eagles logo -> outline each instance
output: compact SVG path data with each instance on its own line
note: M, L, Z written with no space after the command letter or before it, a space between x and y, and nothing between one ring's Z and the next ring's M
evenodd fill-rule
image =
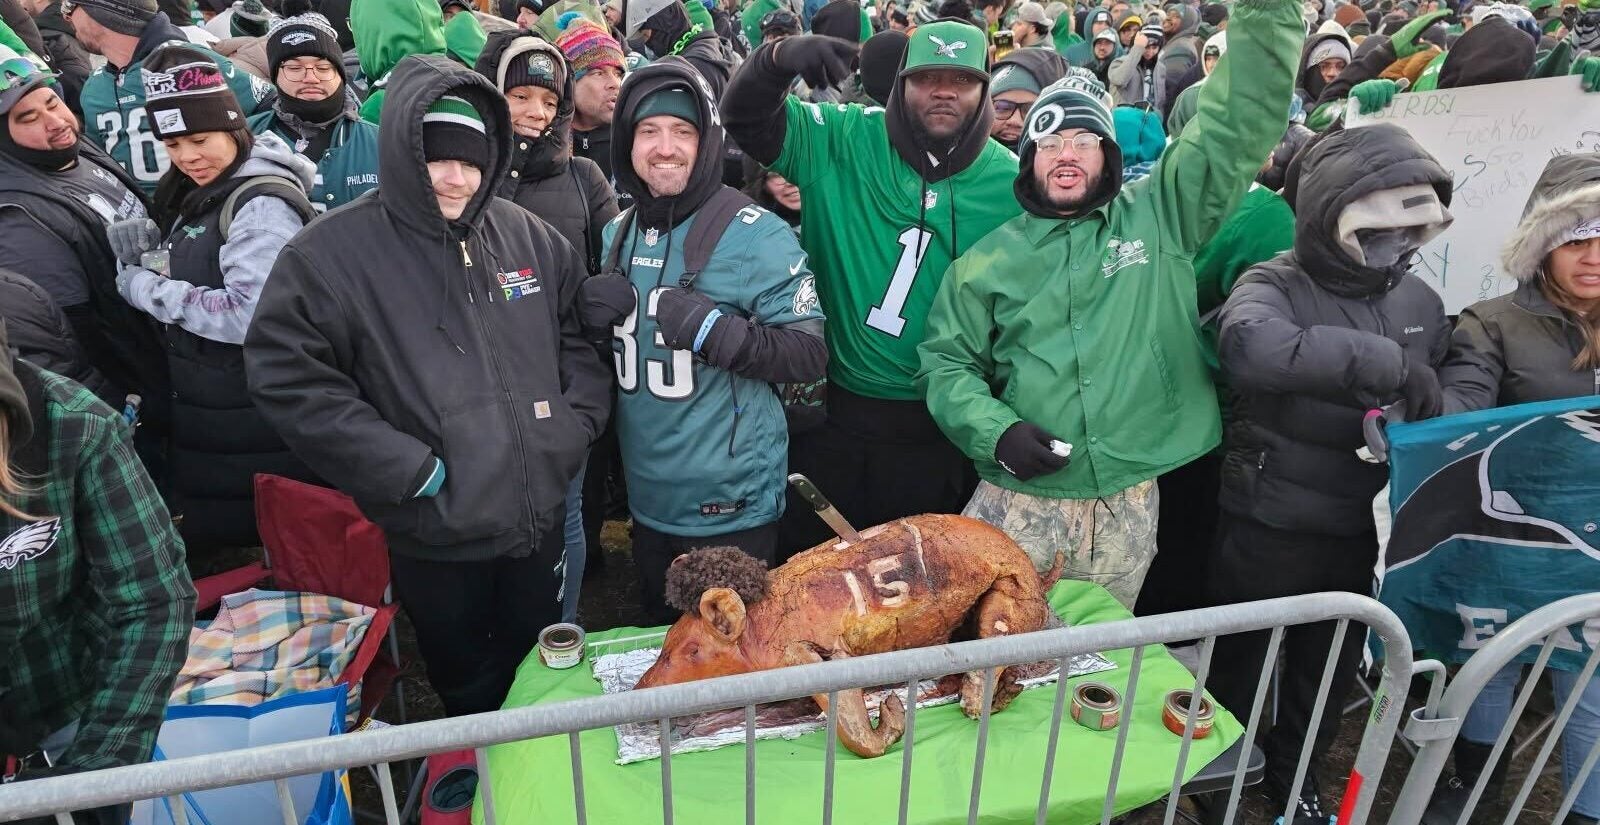
M528 59L530 73L553 77L555 73L555 68L552 60L549 55L541 53L536 53L531 55Z
M958 57L958 53L969 46L968 42L961 41L947 42L938 36L930 35L929 39L936 47L937 54L941 56L954 59Z
M794 293L792 309L795 316L802 317L809 315L817 305L820 300L815 288L814 276L808 274L801 281L799 286Z
M18 564L41 557L55 545L61 528L60 518L51 518L28 525L14 532L0 543L0 570L10 570L16 568Z

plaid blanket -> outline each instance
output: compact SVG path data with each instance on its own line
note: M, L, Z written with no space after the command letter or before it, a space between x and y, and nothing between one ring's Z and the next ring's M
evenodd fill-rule
M376 611L372 608L321 594L253 589L222 598L216 620L191 629L188 655L171 696L171 704L221 703L253 705L282 696L324 688L336 684L358 649ZM360 684L352 683L347 707L358 713Z

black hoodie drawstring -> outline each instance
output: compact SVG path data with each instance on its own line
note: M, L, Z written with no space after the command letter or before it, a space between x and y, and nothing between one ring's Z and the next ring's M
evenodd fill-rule
M439 300L439 310L435 328L442 333L450 344L462 355L467 354L463 347L456 341L449 331L445 322L445 317L448 305L449 278L447 277L441 280L441 296ZM448 258L449 255L449 239L447 235L443 243Z

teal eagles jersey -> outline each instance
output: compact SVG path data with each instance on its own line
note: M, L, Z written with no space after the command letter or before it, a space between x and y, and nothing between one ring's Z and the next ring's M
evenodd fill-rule
M780 400L771 384L741 377L706 363L687 351L666 349L653 316L660 292L679 287L687 232L697 217L692 217L666 236L634 226L620 245L619 262L638 294L638 307L614 330L613 351L619 391L615 417L632 514L643 525L674 536L710 536L774 523L783 512L787 469L787 426ZM732 219L693 288L715 300L722 312L773 327L823 319L806 258L789 227L775 215L751 205ZM608 249L620 223L621 217L607 226L602 238Z
M170 165L164 146L151 127L146 111L141 59L119 73L104 65L94 71L86 81L80 97L86 135L97 143L136 180L147 197L153 194L157 183ZM185 44L209 55L216 61L246 115L269 109L275 91L270 83L234 66L230 60L193 44Z
M308 193L311 204L319 214L344 205L378 186L378 127L363 120L346 118L339 121L332 127L335 131L330 144L316 164L317 168L313 189ZM299 153L304 151L299 135L278 120L275 113L269 110L248 118L249 129L258 135L271 131Z

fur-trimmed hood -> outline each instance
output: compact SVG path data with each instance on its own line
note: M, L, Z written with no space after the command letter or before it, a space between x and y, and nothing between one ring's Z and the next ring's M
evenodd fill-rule
M1548 162L1531 192L1519 224L1504 246L1501 261L1505 273L1526 283L1536 278L1546 257L1568 231L1581 223L1600 217L1600 152L1557 156Z

